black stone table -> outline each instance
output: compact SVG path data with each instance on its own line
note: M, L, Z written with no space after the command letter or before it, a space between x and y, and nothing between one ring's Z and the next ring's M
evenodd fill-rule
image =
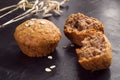
M18 47L14 39L13 34L17 25L21 24L24 21L31 18L39 18L39 14L35 15L32 15L23 20L13 23L9 25L4 28L0 29L0 80L120 80L120 31L120 0L71 0L62 8L63 12L64 13L60 16L56 16L56 15L48 19L54 22L60 29L62 33L62 38L55 52L51 54L53 58L54 59L50 60L46 57L40 58L30 58L23 54L22 53ZM77 57L75 53L75 48L71 48L70 46L71 42L64 36L63 29L65 22L67 16L72 13L77 13L80 12L93 17L97 18L102 21L105 27L105 33L112 45L113 55L113 60L112 65L108 69L95 72L86 71L79 65L77 61ZM0 0L0 8L17 3L20 0ZM2 19L0 19L0 24L1 24L22 12L22 10L19 10L14 13ZM56 68L51 71L50 73L46 72L45 73L45 68L50 66L52 65L56 65ZM65 49L63 49L63 46L69 46Z

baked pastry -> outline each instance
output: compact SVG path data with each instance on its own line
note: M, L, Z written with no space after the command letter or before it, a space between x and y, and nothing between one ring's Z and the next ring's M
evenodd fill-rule
M84 38L82 42L80 43L82 43L82 47L77 49L76 48L76 52L78 56L78 61L81 65L82 66L87 70L91 70L93 71L100 70L108 68L111 64L112 58L112 51L110 42L108 40L105 35L98 31L89 29L90 30L86 30L82 31L82 35L84 35Z
M39 57L46 56L53 52L55 49L57 45L61 38L61 33L59 29L57 28L55 24L47 20L43 19L30 19L32 20L28 20L19 25L16 29L14 35L15 39L19 46L22 52L30 57Z
M100 31L103 33L104 33L104 27L102 23L98 20L94 18L86 16L83 14L79 13L77 14L73 14L69 15L66 21L64 28L64 32L67 38L72 42L80 46L81 46L81 37L78 35L80 35L82 30L93 29Z

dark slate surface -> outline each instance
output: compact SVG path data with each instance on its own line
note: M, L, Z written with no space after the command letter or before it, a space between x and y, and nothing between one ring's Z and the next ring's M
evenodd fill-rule
M62 38L56 50L52 55L53 56L53 60L48 60L47 57L41 58L30 58L25 55L23 55L15 41L13 35L16 26L25 21L25 19L18 22L8 25L6 28L0 29L0 80L120 80L120 53L120 35L120 0L70 0L67 5L69 5L63 8L64 13L60 16L56 16L49 18L52 21L59 27L62 33ZM69 46L71 44L69 40L64 36L63 31L63 27L67 16L72 13L78 13L76 12L81 12L89 16L95 17L102 21L105 26L105 33L112 45L113 53L113 60L112 64L109 69L104 70L95 72L90 72L85 70L78 64L77 59L74 48L68 47L67 49L63 49L62 46L67 45ZM19 1L17 0L0 0L0 8L13 4L17 3ZM0 24L6 21L22 12L22 10L20 10L15 13L12 13L14 14L10 16L10 15L5 18L1 19L0 20ZM57 66L52 72L48 73L44 71L45 68L50 66L54 64ZM37 18L40 15L32 15L32 16L25 18L29 19L33 17Z

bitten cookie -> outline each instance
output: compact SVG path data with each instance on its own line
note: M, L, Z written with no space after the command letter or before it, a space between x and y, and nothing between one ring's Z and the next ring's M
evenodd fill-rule
M30 19L32 20L28 20L19 25L16 29L14 33L14 35L15 39L18 44L18 45L23 53L30 57L39 57L46 56L53 52L55 49L57 45L61 38L61 33L59 29L57 28L55 24L50 21L43 19Z
M102 32L103 34L104 32L104 27L102 23L98 20L94 18L86 16L83 14L79 13L77 14L73 14L69 15L66 21L64 28L64 32L67 38L72 42L80 46L81 46L81 39L80 35L82 30L94 29Z
M78 62L82 65L81 66L87 70L91 70L93 71L100 70L108 68L111 64L112 58L112 51L110 42L108 40L105 35L98 31L89 29L90 30L86 30L82 31L82 35L84 35L84 38L81 43L82 43L82 47L77 49L76 48L76 53L77 53L79 60L78 58Z

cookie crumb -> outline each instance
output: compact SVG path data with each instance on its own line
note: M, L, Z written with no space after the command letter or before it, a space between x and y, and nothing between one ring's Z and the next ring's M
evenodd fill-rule
M51 72L52 70L49 68L45 68L46 73L47 72Z
M52 56L48 56L48 59L53 59L53 57Z
M57 65L54 65L50 66L50 69L54 69L56 66Z
M72 47L74 47L74 44L69 45Z

